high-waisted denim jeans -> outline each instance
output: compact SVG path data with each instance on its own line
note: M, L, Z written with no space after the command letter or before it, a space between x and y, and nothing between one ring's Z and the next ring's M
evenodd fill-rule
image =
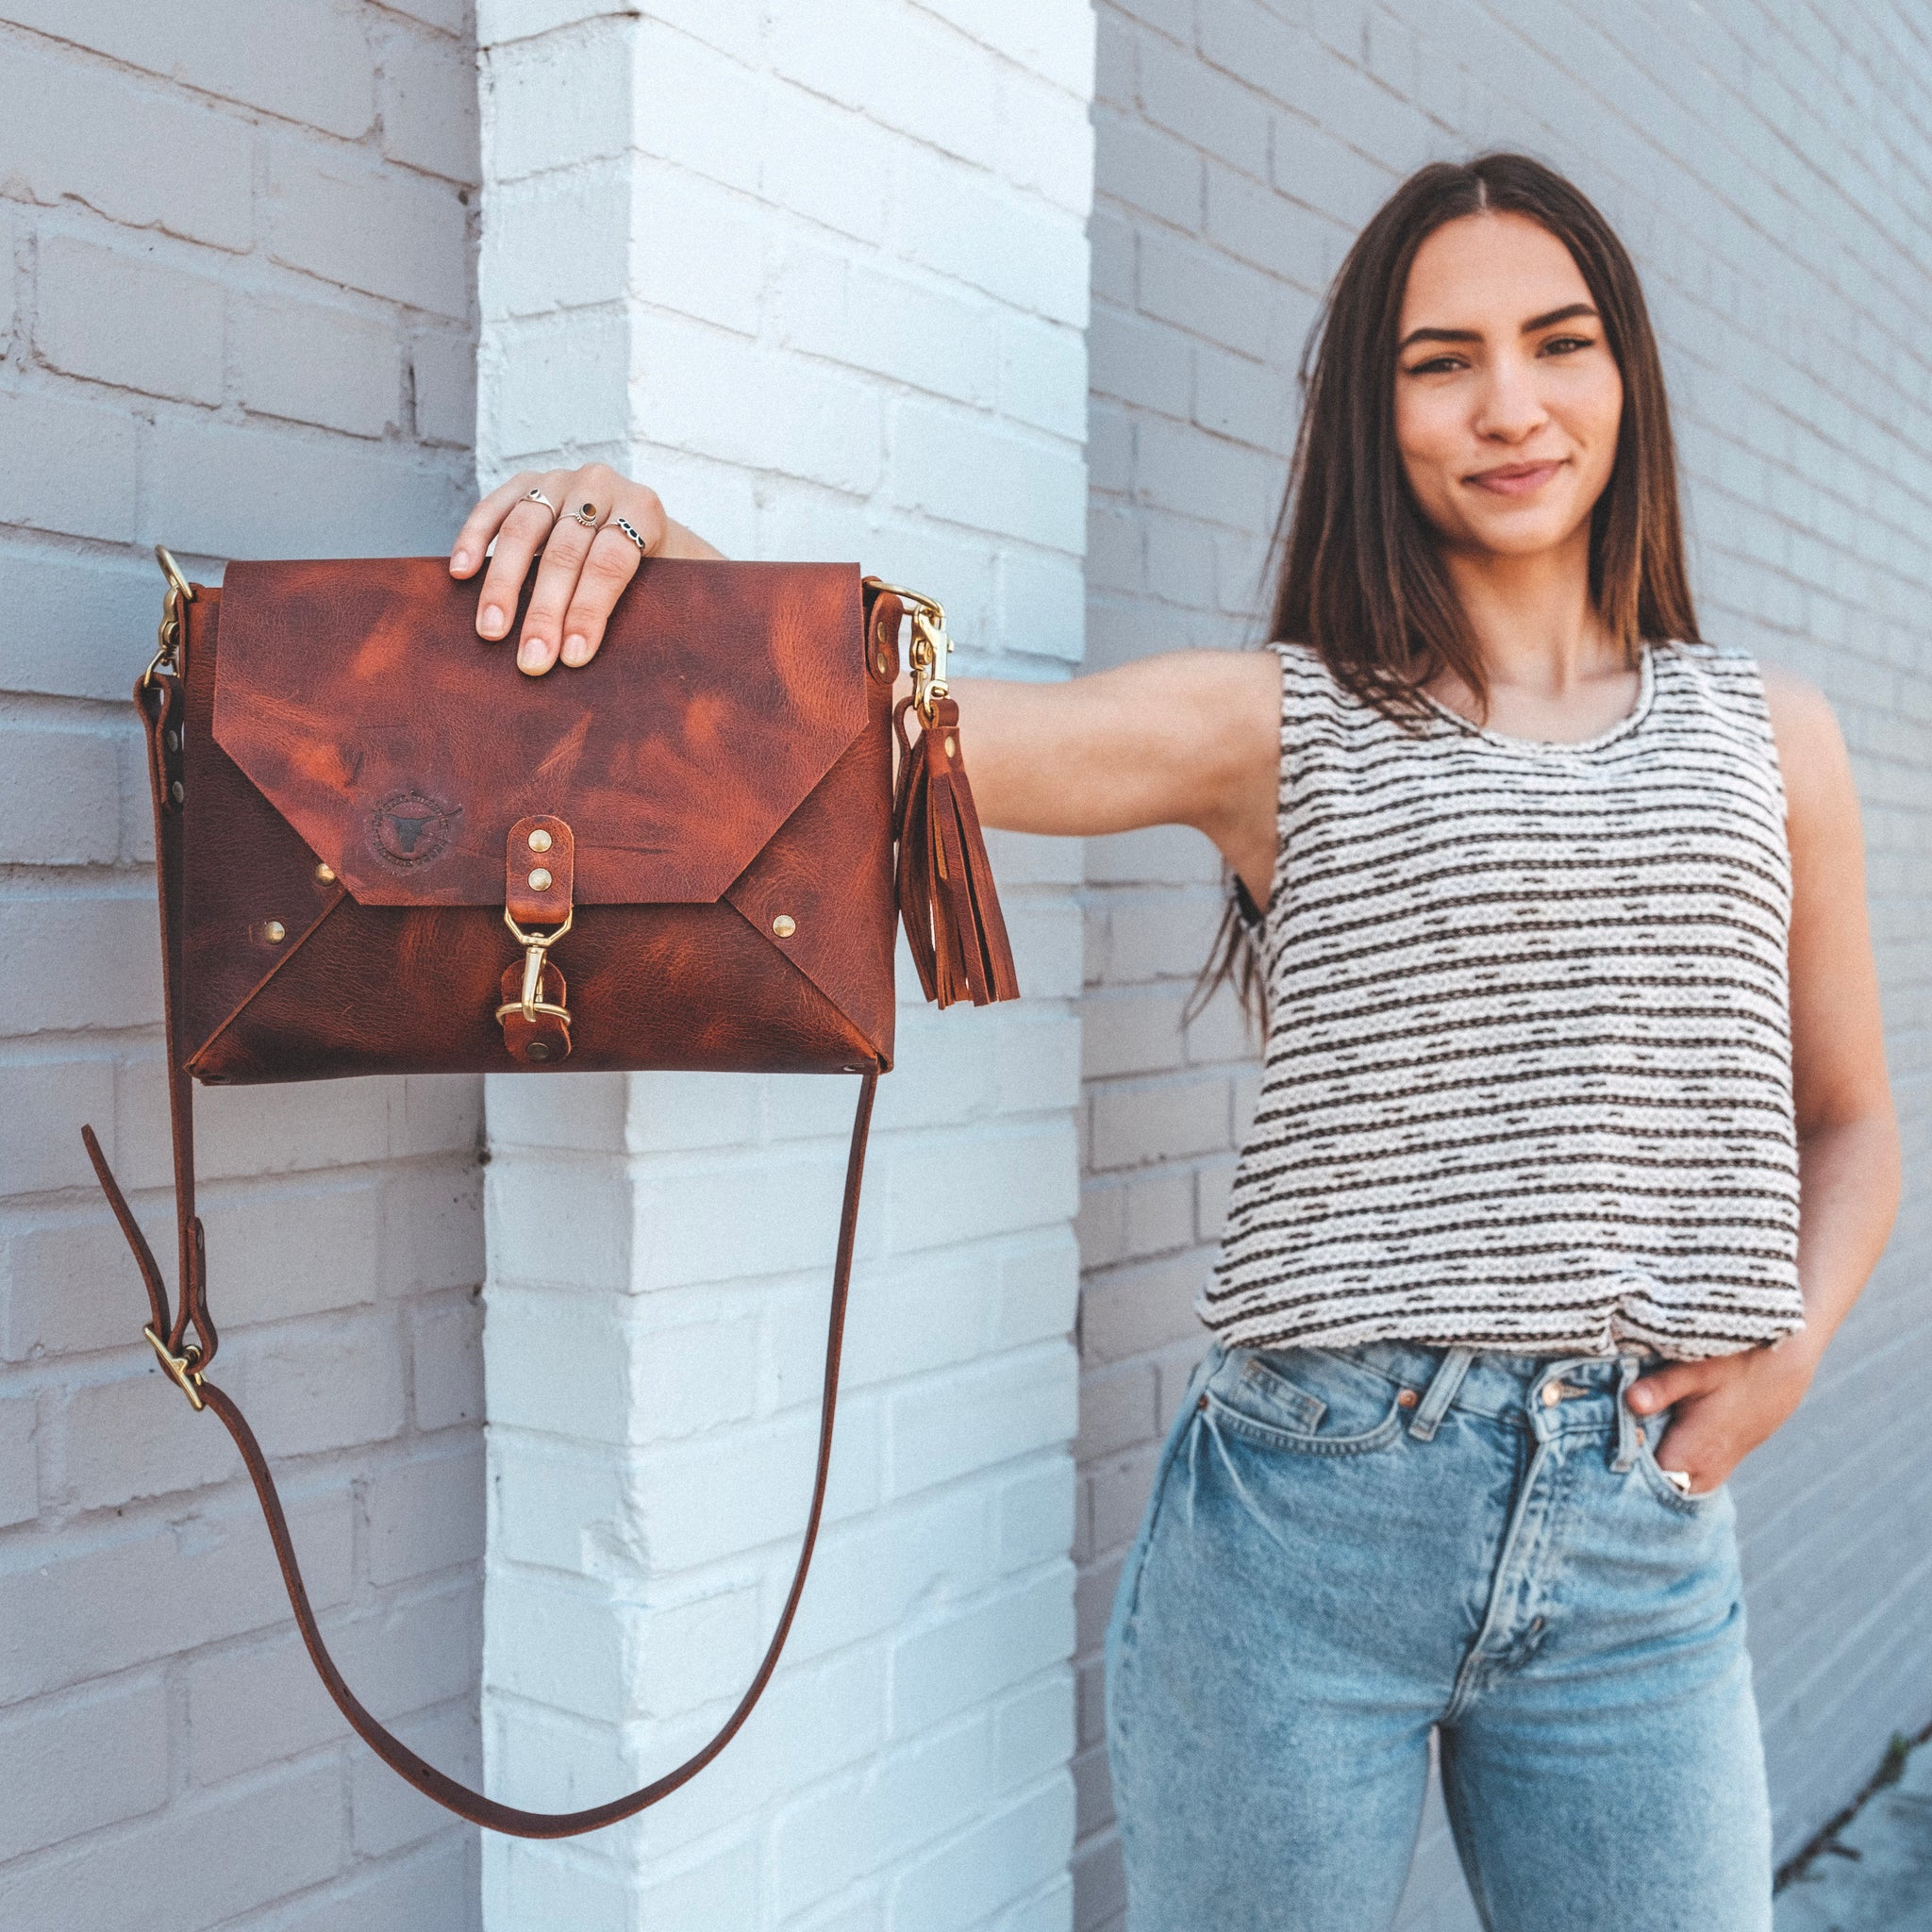
M1108 1637L1108 1740L1127 1881L1129 1932L1382 1932L1396 1907L1419 1825L1432 1727L1439 1727L1446 1807L1474 1897L1491 1932L1766 1932L1771 1924L1769 1814L1728 1492L1686 1498L1662 1474L1651 1450L1664 1421L1639 1422L1620 1400L1641 1360L1523 1357L1381 1342L1345 1351L1224 1349L1216 1342L1199 1367L1167 1439L1145 1519L1122 1577Z

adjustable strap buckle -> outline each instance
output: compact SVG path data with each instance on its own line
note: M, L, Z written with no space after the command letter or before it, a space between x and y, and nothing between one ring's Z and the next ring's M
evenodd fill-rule
M164 1370L181 1390L196 1413L204 1410L205 1401L201 1391L203 1378L197 1368L203 1355L197 1344L188 1342L181 1355L175 1355L154 1325L143 1325L142 1333L156 1353Z

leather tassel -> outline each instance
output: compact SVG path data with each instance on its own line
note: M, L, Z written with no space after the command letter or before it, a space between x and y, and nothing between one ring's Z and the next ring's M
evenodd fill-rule
M898 853L897 890L902 920L925 996L944 1008L964 996L976 1006L1020 997L1010 947L964 764L956 700L937 698L916 745L908 740L906 718L913 700L901 699L894 715L904 748L894 810Z

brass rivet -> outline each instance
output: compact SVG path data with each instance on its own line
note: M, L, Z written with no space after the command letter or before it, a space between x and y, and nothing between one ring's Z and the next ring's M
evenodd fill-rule
M164 743L167 750L171 752L177 752L181 747L181 740L179 732L175 729L171 728L164 733Z
M320 882L325 884L335 882L337 875L335 872L326 862L317 864L315 871L315 877Z
M889 675L891 667L891 660L888 655L882 652L875 658L875 667L878 674L882 676Z
M548 1042L541 1040L532 1040L525 1048L526 1058L536 1061L547 1061L551 1056L551 1048Z
M171 796L177 805L185 800L185 788L181 780L175 780L170 789Z
M528 877L529 888L534 891L541 892L549 890L553 882L553 875L547 868L538 867L531 872Z
M264 937L271 943L280 943L286 937L286 928L281 921L271 920L266 923L263 928Z
M527 841L530 850L541 854L547 852L551 849L553 841L551 834L541 827L532 831Z
M943 748L946 755L949 758L957 757L957 739L949 733L943 741Z
M1419 1400L1418 1392L1412 1389L1405 1388L1400 1391L1396 1399L1399 1407L1406 1409L1416 1407Z
M796 922L790 914L780 913L772 920L772 930L779 939L789 939L796 932Z

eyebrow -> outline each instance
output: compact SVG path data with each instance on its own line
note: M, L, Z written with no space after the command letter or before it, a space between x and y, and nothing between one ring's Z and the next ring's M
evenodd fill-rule
M1410 346L1423 341L1474 342L1482 341L1481 333L1474 330L1424 327L1412 331L1398 346L1398 354L1405 353ZM1563 321L1584 316L1597 318L1597 310L1589 303L1580 301L1526 320L1522 325L1522 334L1531 334Z

